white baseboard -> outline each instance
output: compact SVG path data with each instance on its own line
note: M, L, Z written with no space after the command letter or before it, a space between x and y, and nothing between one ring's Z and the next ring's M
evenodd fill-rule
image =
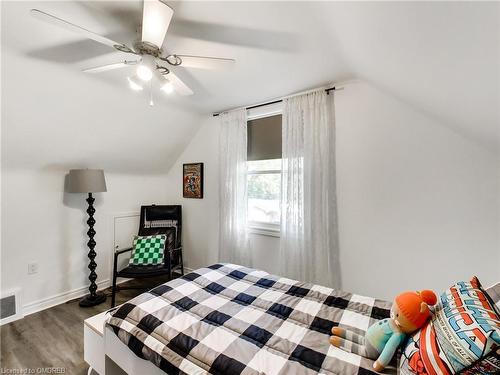
M36 301L30 303L23 306L23 317L57 305L67 302L71 300L85 296L88 292L88 286L84 286L76 289L58 294ZM97 282L98 290L105 289L111 285L109 278L101 281Z
M20 312L16 314L8 317L6 318L0 319L0 326L22 319L25 316Z

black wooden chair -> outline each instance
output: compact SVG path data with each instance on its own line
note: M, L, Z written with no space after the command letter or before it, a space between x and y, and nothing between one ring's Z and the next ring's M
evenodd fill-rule
M163 234L167 236L164 253L164 264L152 266L144 266L128 264L124 269L117 270L118 257L123 254L132 251L132 248L115 251L114 260L112 291L112 299L111 306L115 307L115 295L119 290L132 289L139 289L133 286L125 287L116 285L116 281L118 277L129 278L147 278L168 275L170 281L173 277L174 272L179 272L184 275L181 238L182 230L182 207L179 205L154 205L150 206L142 206L140 216L140 225L138 235L143 236Z

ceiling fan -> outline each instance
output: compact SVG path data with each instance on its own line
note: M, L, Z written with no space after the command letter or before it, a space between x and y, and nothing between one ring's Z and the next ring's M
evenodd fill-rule
M193 91L167 66L209 69L222 69L235 63L234 59L190 55L164 54L162 47L164 39L174 13L173 9L159 0L144 0L142 24L142 39L133 43L131 47L92 32L84 28L37 9L32 9L31 14L37 18L80 34L87 38L111 47L121 52L128 53L135 56L135 59L127 60L111 64L86 69L82 71L89 73L98 73L131 66L136 66L135 74L127 77L130 87L135 90L142 90L145 84L149 84L151 89L153 77L161 83L161 90L167 93L175 92L181 96L193 95ZM150 103L152 106L152 93Z

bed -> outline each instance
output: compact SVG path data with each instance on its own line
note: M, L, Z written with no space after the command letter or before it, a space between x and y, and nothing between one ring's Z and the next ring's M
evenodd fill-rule
M140 295L115 309L107 319L106 324L116 335L136 356L149 361L168 374L214 374L218 375L249 374L305 374L373 374L372 361L351 353L347 353L329 344L330 329L334 326L345 326L362 334L375 321L389 316L390 303L317 285L303 283L234 264L216 264L205 268L201 268ZM396 374L395 366L390 366L384 373Z

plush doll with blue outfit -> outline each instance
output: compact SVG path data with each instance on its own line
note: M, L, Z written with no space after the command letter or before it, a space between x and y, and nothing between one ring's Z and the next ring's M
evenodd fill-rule
M420 292L406 292L397 296L391 309L390 318L379 321L370 326L363 337L355 333L339 327L332 328L331 344L344 350L368 358L375 360L373 367L377 371L382 371L391 360L398 348L404 341L406 336L416 331L424 326L431 314L429 308L437 303L437 296L431 290L424 290Z

